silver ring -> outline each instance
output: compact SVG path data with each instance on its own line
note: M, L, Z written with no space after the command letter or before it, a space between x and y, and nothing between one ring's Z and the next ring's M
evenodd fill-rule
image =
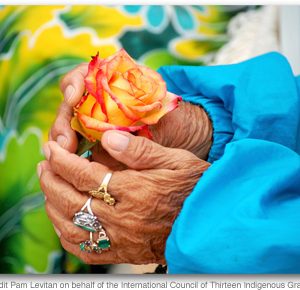
M91 206L92 197L90 197L84 205L79 212L75 213L73 220L74 225L75 225L87 231L92 232L97 232L101 231L102 227L101 223L98 219L93 213Z
M89 253L93 252L99 253L109 250L110 246L110 240L106 234L106 233L97 217L93 213L91 206L92 197L90 197L84 205L79 212L75 213L73 219L73 223L77 226L85 230L90 232L90 239L82 242L79 244L80 250ZM93 232L98 232L98 239L94 243L93 236Z

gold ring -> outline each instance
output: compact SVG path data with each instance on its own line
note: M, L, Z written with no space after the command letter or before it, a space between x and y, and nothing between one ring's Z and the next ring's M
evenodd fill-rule
M107 204L112 206L115 204L115 200L108 192L108 185L110 180L112 176L112 173L107 173L104 178L100 186L97 190L93 190L89 191L89 194L94 197L98 199L104 200Z

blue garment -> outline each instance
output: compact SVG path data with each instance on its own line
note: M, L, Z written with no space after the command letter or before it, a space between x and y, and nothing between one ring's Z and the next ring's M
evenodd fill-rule
M201 67L185 66L173 66L160 68L160 72L167 83L168 90L182 96L184 100L203 106L210 116L213 124L213 143L209 156L212 165L203 175L190 195L186 200L181 211L174 224L166 246L166 256L169 273L300 273L300 95L300 80L294 76L287 60L279 53L270 53L235 65Z

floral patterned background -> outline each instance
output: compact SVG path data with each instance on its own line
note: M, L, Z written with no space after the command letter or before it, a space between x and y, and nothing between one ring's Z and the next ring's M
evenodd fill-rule
M196 64L201 65L209 63L215 54L228 40L226 31L229 20L238 13L254 7L234 6L115 6L0 6L0 177L0 244L1 248L0 273L61 273L88 272L93 270L62 250L52 226L48 220L43 207L44 199L39 187L36 172L36 165L42 158L41 145L47 138L47 132L54 118L57 107L62 99L58 86L60 77L79 63L86 61L98 51L103 58L123 47L137 60L155 69L165 64Z

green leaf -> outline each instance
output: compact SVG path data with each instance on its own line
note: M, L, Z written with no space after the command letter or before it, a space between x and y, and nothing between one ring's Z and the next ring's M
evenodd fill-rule
M70 29L75 29L85 27L87 27L94 30L100 39L113 37L114 36L119 36L123 31L130 30L135 30L143 25L143 19L141 15L132 15L125 13L117 7L101 6L86 6L76 5L78 6L73 6L67 11L61 13L60 18L66 25Z
M40 190L38 178L36 172L37 163L43 159L41 151L41 133L35 129L30 129L19 135L15 132L9 132L3 142L0 155L0 174L2 182L0 184L0 244L3 255L0 258L0 273L7 273L47 272L51 273L57 271L58 260L61 258L61 249L59 241L47 216L44 209L44 197Z

